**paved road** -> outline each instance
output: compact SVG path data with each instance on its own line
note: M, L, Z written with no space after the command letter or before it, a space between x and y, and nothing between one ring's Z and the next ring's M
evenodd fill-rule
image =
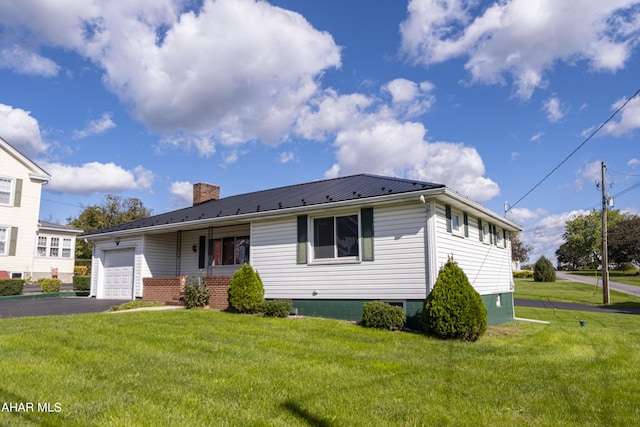
M114 305L119 305L127 301L119 300L110 300L81 297L71 297L67 298L27 298L4 300L0 300L0 319L16 317L35 316L57 315L104 312L109 310Z
M609 289L628 294L640 297L640 287L638 286L624 284L616 282L609 280ZM562 271L558 271L556 274L559 279L567 280L575 282L586 283L593 285L595 285L596 281L595 277L590 277L572 274ZM598 287L602 288L602 280L600 277L598 280Z
M640 315L640 308L629 308L616 306L615 304L607 306L597 306L574 303L561 302L537 300L517 299L517 298L513 300L516 307L525 307L542 308L564 310L581 311L592 312L609 313L632 314Z

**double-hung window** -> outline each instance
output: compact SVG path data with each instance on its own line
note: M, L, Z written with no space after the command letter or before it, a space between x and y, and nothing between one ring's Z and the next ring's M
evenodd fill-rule
M313 218L313 249L314 259L357 259L359 256L359 221L357 213L352 215L336 216Z
M0 205L11 205L13 202L12 198L13 188L13 179L4 177L0 177Z
M0 255L7 255L8 253L9 239L9 228L7 227L0 227Z

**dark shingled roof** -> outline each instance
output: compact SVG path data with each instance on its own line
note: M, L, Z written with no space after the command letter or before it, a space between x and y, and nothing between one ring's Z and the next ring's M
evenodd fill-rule
M306 183L226 197L216 200L207 201L197 205L157 215L85 234L89 236L110 232L130 230L168 224L186 223L198 220L228 217L244 214L278 211L282 209L326 205L338 202L439 188L444 188L445 185L405 179L364 174L356 175Z

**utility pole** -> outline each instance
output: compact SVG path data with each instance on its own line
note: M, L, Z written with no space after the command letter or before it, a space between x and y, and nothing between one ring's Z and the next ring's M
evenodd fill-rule
M605 172L606 166L604 162L601 162L602 184L602 258L602 269L603 291L603 304L607 306L610 302L609 287L608 255L607 242L607 200L605 176Z

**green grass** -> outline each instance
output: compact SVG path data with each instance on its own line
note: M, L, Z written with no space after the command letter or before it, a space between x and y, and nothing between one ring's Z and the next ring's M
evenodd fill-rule
M123 304L111 307L110 311L118 311L150 307L155 307L164 306L165 304L161 302L157 302L138 300L134 300Z
M634 425L640 417L640 383L636 377L640 359L640 316L516 308L516 316L551 321L550 325L519 322L490 330L476 343L439 341L419 334L378 331L335 320L266 318L200 310L182 310L24 318L0 320L0 405L4 402L58 402L62 412L0 412L0 425L97 426L207 425L236 426L355 426L386 425L573 426ZM587 327L580 327L578 319L587 321Z
M550 301L571 302L592 305L602 305L603 300L601 283L596 289L595 285L566 281L546 282L536 282L532 279L514 279L515 285L514 298L531 299ZM622 307L640 308L640 298L638 297L611 290L610 291L610 303L615 306Z

